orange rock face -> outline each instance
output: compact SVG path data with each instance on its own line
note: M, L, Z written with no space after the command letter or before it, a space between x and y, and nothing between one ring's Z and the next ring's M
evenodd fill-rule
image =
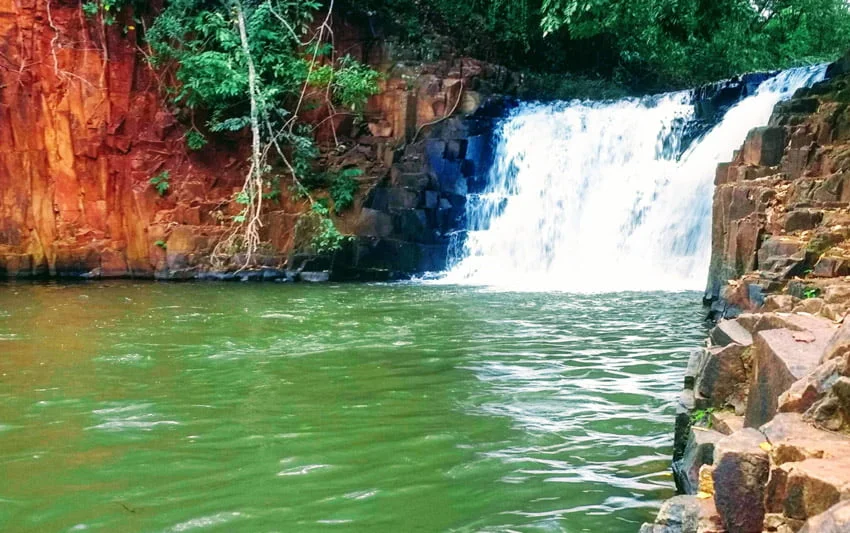
M174 224L191 225L197 234L216 233L220 224L207 216L240 185L242 157L232 150L207 150L205 156L188 156L183 141L183 131L161 102L157 78L140 59L133 30L118 24L105 28L85 18L78 0L0 0L0 275L17 276L99 274L105 276L150 276L165 261L163 246ZM168 170L171 189L161 198L149 183L151 177Z
M213 269L209 257L242 208L232 200L244 183L249 143L238 135L195 152L186 150L185 129L169 110L162 88L168 82L147 66L130 18L107 27L83 15L82 0L0 0L0 278L46 276L193 278ZM366 113L369 134L356 129L350 116L330 117L327 105L303 113L301 119L316 126L316 139L324 146L340 141L341 155L325 155L319 163L333 170L356 167L363 171L354 206L334 219L341 232L358 234L360 212L369 189L388 180L393 164L403 164L408 172L427 172L425 160L396 161L396 147L416 137L422 142L429 134L428 126L453 111L462 116L472 115L481 103L481 95L470 90L474 79L485 76L493 84L506 77L494 67L466 59L414 66L394 65L377 49L378 60L363 51L356 29L339 20L338 30L345 48L387 71L381 93L371 98ZM309 206L287 194L290 186L283 184L281 198L266 201L261 265L278 270L294 247L297 218ZM161 196L149 180L168 174L168 190ZM226 250L236 262L240 260L235 250ZM436 210L436 203L422 207Z

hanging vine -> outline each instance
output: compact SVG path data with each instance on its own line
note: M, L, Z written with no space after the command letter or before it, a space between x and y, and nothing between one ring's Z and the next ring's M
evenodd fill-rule
M334 51L332 25L333 1L323 9L321 3L310 0L223 0L216 2L197 0L173 0L156 18L147 35L155 66L173 68L175 81L173 103L187 109L192 118L187 140L192 148L202 148L211 135L248 129L251 134L251 155L243 189L234 199L243 209L231 219L230 230L214 249L213 262L220 268L238 256L242 268L252 265L260 249L265 200L277 194L282 181L288 181L311 204L307 216L320 215L325 232L335 229L326 209L318 208L301 180L311 175L318 150L313 137L313 127L302 120L301 113L308 102L313 106L326 106L331 116L341 112L358 112L367 97L377 92L378 74L349 57L337 57ZM208 118L200 128L194 120L196 111L202 111Z

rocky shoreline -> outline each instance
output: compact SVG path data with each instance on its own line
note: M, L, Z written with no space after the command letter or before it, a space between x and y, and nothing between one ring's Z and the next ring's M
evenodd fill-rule
M714 203L712 267L706 299L717 322L703 348L694 352L689 361L677 409L673 469L679 495L664 503L654 523L642 525L641 533L834 533L850 531L850 317L850 100L848 57L830 66L830 80L797 92L792 100L777 105L769 125L752 131L733 161L718 167Z

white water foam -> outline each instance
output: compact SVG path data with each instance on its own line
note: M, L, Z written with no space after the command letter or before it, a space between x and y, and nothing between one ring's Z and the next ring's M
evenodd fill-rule
M548 104L528 103L521 105L503 122L496 134L495 161L485 193L470 196L467 211L470 231L454 267L440 280L445 283L488 286L510 290L596 292L635 290L702 290L710 261L711 205L716 164L730 160L750 129L767 124L773 107L800 88L824 79L825 65L787 70L761 84L755 93L729 110L720 123L680 155L686 125L695 115L689 91L610 102L575 101Z

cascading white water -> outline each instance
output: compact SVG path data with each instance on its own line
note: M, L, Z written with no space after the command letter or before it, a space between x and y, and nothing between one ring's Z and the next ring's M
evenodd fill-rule
M470 196L466 214L470 230L459 257L443 282L491 286L515 290L558 290L582 292L633 290L668 290L703 289L709 264L713 180L717 163L730 160L750 129L766 124L776 103L791 96L798 89L824 79L825 66L787 70L761 84L756 92L729 110L719 124L681 153L685 126L694 116L691 93L685 92L611 102L527 103L517 108L501 125L496 137L495 160L485 193Z

